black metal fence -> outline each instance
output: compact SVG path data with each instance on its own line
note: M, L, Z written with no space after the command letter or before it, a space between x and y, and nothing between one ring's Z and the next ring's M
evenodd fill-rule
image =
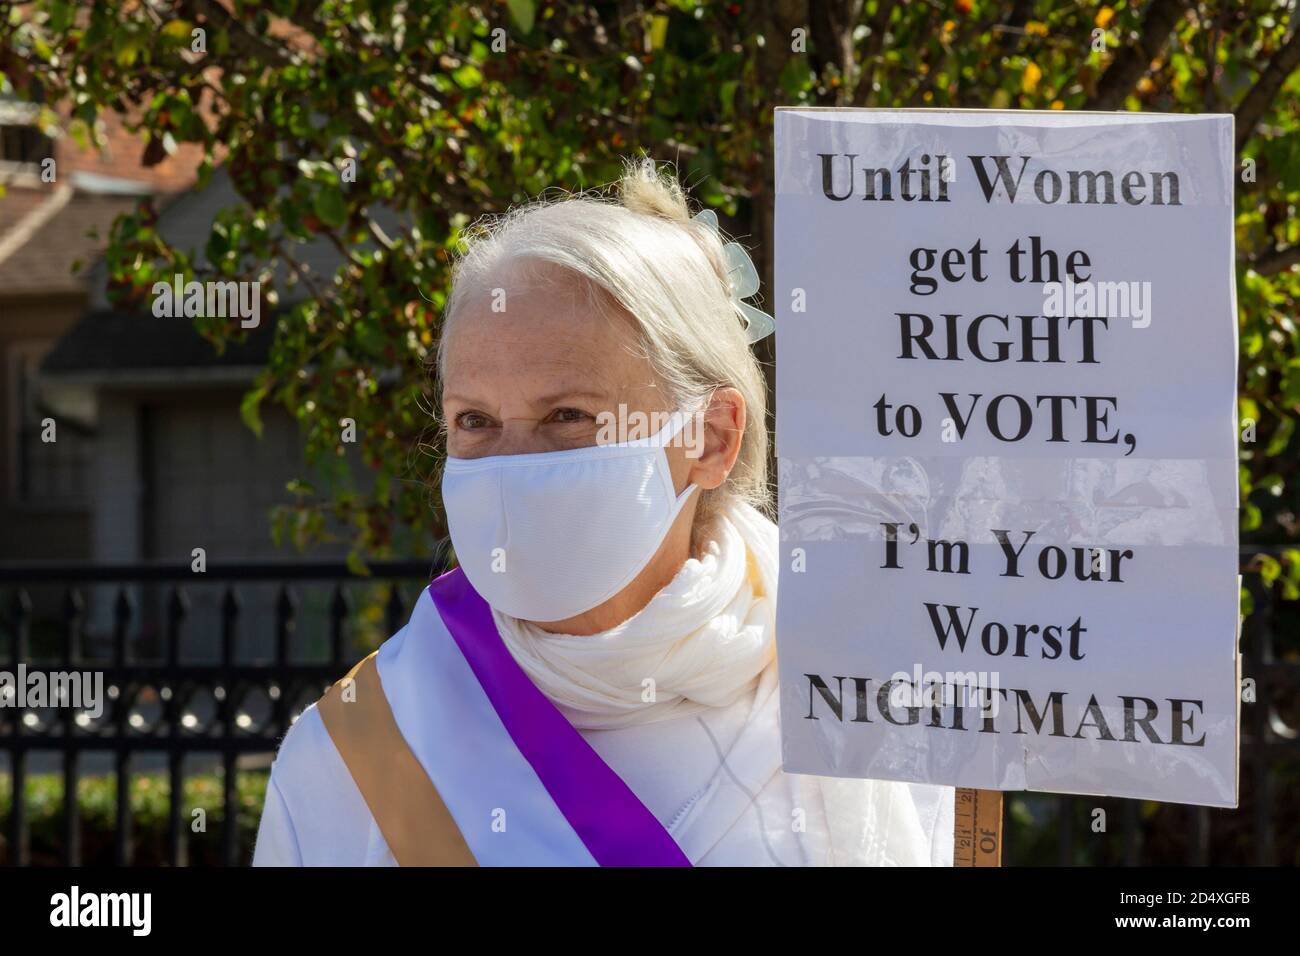
M222 783L220 860L230 866L247 860L237 824L237 761L249 755L272 754L295 716L349 669L366 650L355 640L358 618L352 592L382 590L376 633L391 634L405 623L410 604L434 571L428 562L371 563L368 576L358 576L345 563L274 563L210 566L202 575L185 566L50 566L1 569L0 579L13 585L8 618L11 673L20 668L102 672L107 701L100 719L88 722L83 709L65 706L38 711L16 706L3 707L0 752L8 753L11 809L4 829L10 865L31 863L25 790L33 754L61 753L63 788L61 863L81 864L78 784L86 755L110 754L116 787L113 862L127 866L133 859L130 784L136 761L146 755L164 759L168 781L167 861L183 866L191 823L182 797L187 756L215 756ZM219 640L216 654L195 663L189 635L192 597L200 593L217 609ZM274 588L272 623L271 643L240 641L259 621L245 610L241 591L268 585ZM327 596L322 633L307 641L300 636L299 589L324 586ZM59 646L33 649L33 625L39 622L46 637L53 630ZM52 593L62 602L52 629L48 604ZM87 627L89 603L97 604L99 627ZM34 613L33 592L46 599L46 614ZM154 637L141 652L141 630Z
M364 578L342 563L213 565L202 575L183 565L0 567L0 581L12 587L6 620L11 667L102 671L108 704L97 721L76 707L0 708L0 754L8 755L11 809L3 831L10 865L31 864L26 787L34 755L57 755L63 779L59 863L82 863L78 792L84 761L105 754L116 789L112 860L122 866L134 862L130 782L140 759L159 760L169 782L166 862L184 866L191 829L183 796L187 758L206 754L221 771L220 863L246 863L250 851L237 826L239 761L255 755L270 757L295 716L371 647L404 624L411 602L439 567L425 562L376 563ZM1006 863L1129 865L1144 863L1295 863L1300 817L1300 737L1295 710L1300 682L1296 635L1300 633L1300 602L1282 600L1280 587L1267 585L1252 570L1259 551L1243 548L1243 570L1256 607L1243 629L1243 676L1256 681L1256 701L1242 705L1242 806L1234 811L1114 799L1008 793ZM193 597L201 593L214 616L215 646L204 660L195 661ZM1123 839L1091 840L1098 806L1119 818ZM312 634L300 632L306 616L299 595L310 587L316 595ZM240 594L261 588L261 612L248 613ZM248 643L249 630L273 621L269 641Z

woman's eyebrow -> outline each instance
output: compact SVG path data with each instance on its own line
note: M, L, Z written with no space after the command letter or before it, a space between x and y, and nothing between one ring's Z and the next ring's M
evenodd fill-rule
M590 399L599 402L609 401L609 393L598 391L576 389L578 390L562 390L539 397L531 401L536 405L551 405L565 399ZM474 407L486 407L494 403L473 398L453 392L444 393L443 399L444 403L455 402Z
M562 390L538 398L535 403L539 405L551 405L566 399L590 399L599 402L609 401L609 393L589 390Z
M443 393L442 399L444 403L452 401L471 406L480 406L490 404L465 396L452 392Z

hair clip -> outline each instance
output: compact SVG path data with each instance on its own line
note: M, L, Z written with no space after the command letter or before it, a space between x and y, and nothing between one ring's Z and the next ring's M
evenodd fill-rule
M760 279L754 264L746 251L738 242L730 241L723 244L724 261L732 301L745 321L748 343L753 344L770 335L775 329L774 317L741 300L759 293ZM704 209L692 218L699 222L721 236L717 214L711 209Z

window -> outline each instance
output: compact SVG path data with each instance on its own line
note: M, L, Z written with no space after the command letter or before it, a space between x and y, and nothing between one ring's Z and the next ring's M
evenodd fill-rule
M44 160L53 156L52 142L50 138L41 133L37 127L28 125L0 125L0 160L21 165L39 166Z
M10 407L11 493L13 502L44 506L81 507L87 502L92 448L95 432L95 409L93 392L87 389L51 386L40 379L38 366L51 344L27 342L11 346L9 352Z
M53 157L53 141L43 134L37 124L41 104L44 100L43 92L38 88L33 91L34 98L31 102L17 99L8 87L0 87L0 166L26 171L39 171L39 166L45 159Z

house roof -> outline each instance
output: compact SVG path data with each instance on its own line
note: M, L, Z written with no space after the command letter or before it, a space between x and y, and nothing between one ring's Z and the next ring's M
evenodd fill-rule
M102 253L114 219L120 214L131 211L139 200L138 196L82 192L69 185L54 190L10 188L0 200L0 221L6 225L0 236L0 288L5 295L39 293L84 292L86 278L83 270L93 266Z
M102 217L101 240L90 244L86 273L77 280L68 280L69 287L88 290L90 310L56 345L42 364L42 373L65 380L95 384L180 386L208 382L248 382L265 366L274 336L275 317L263 313L263 321L240 345L230 345L221 355L195 331L190 318L155 318L147 307L138 311L124 310L108 302L108 267L101 254L108 228L117 212L130 209L139 197L113 194L84 197L98 204L86 203L79 191L40 231L40 236L62 237L67 247L88 248L74 242L73 229L50 229L70 211L68 222L75 222L85 231L87 216ZM159 213L155 228L168 243L188 250L201 268L205 262L204 248L219 211L242 202L223 167L218 167L205 187L173 195ZM312 274L330 277L343 260L337 250L322 237L294 248L295 260ZM371 214L385 230L399 230L405 218L379 206ZM270 262L274 282L282 288L290 267L278 259ZM11 291L8 263L0 260L0 290ZM31 263L36 252L28 252L31 240L13 255ZM31 283L35 290L50 290L49 274ZM64 256L65 265L77 257L71 254Z
M199 269L207 268L206 246L215 220L222 210L240 205L244 202L235 189L225 168L218 167L204 187L177 194L159 209L158 219L154 227L160 237L171 246L185 250ZM293 246L294 259L312 274L327 282L343 261L335 247L324 238L318 237L309 243ZM90 308L108 310L114 307L108 298L108 266L101 256L87 271ZM283 291L290 269L285 263L276 259L269 263L273 270L273 282ZM386 229L396 229L401 223L386 210L379 210L375 216Z
M54 346L41 365L42 374L97 384L202 384L216 381L247 382L266 362L274 332L275 318L267 315L257 328L250 330L244 342L229 344L221 354L216 353L212 344L196 332L189 318L156 317L149 312L129 312L101 309L87 314ZM177 376L177 370L188 370L187 374Z
M53 190L42 188L23 188L6 184L6 191L0 198L0 241L10 236L29 215L48 200Z

